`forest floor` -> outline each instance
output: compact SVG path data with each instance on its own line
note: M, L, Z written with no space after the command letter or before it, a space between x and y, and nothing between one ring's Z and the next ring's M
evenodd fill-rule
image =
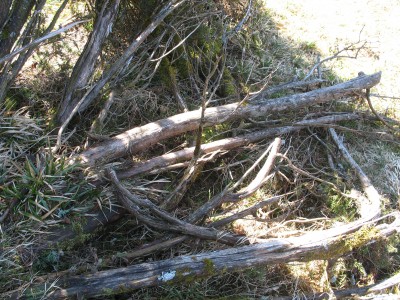
M238 34L230 40L225 68L232 74L225 84L234 91L218 101L236 101L242 91L267 80L269 87L302 79L317 61L318 55L322 61L353 43L360 51L341 52L342 58L329 60L322 65L322 77L330 85L355 77L361 71L369 75L382 70L382 82L371 90L371 100L377 111L384 116L400 120L400 87L398 83L400 72L400 50L396 36L400 31L400 0L393 1L295 0L256 0L257 6L263 1L266 9L255 12ZM116 205L112 188L90 189L75 172L70 175L63 152L60 157L47 154L39 155L29 148L42 139L42 132L46 132L49 144L54 142L54 133L47 133L73 64L82 52L89 30L82 27L69 31L59 41L42 46L31 58L18 78L13 97L30 107L30 117L43 119L41 126L23 149L32 154L26 158L25 152L18 161L10 155L10 165L14 165L20 179L22 185L32 165L45 169L48 163L56 169L46 177L55 178L50 185L39 188L64 197L64 178L79 184L76 191L74 185L68 185L74 195L82 191L82 200L77 198L73 205L61 209L40 215L38 224L31 234L32 215L24 214L26 206L17 207L11 215L8 228L2 235L6 251L0 252L0 261L8 270L1 280L6 278L3 290L15 289L35 281L38 277L53 272L87 273L166 259L181 255L190 255L224 248L217 243L192 241L147 256L130 259L116 259L119 253L127 253L146 243L164 238L165 232L160 233L144 226L139 226L134 218L125 217L70 249L49 249L27 267L19 248L28 240L33 241L52 226L71 222L68 213L86 213L92 206L107 208ZM140 289L115 299L202 299L207 298L230 299L268 299L273 296L284 296L288 299L304 299L307 295L373 284L397 273L400 263L400 241L395 238L364 247L334 261L317 260L306 263L277 264L221 274L187 284ZM321 229L352 220L353 203L328 189L323 184L300 175L281 162L281 169L288 177L287 182L280 177L267 184L251 199L234 208L240 211L253 201L291 190L294 197L289 196L263 216L250 216L250 220L239 220L228 229L236 233L258 236L277 237ZM389 143L374 138L370 131L388 130L379 122L347 122L345 126L361 131L363 136L341 131L346 146L385 199L381 209L385 213L398 209L400 198L400 148L397 142ZM176 114L179 109L163 77L157 73L150 85L138 88L139 84L125 81L116 89L117 96L101 134L111 136L133 127ZM266 140L248 146L206 166L187 193L184 204L174 212L179 217L187 215L189 211L221 190L228 183L248 169L264 150ZM306 132L283 136L282 152L300 167L344 187L359 181L351 170L346 170L342 179L326 166L327 150L312 137L319 136L327 143L331 143L324 129L313 128ZM179 170L171 173L139 177L123 183L133 191L152 196L158 201L173 190L183 172ZM86 141L84 135L96 113L89 112L76 121L85 129L77 132L66 144L65 156L82 150L79 145ZM189 139L185 136L147 152L138 154L116 163L145 160ZM369 111L367 104L360 97L349 104L346 100L326 110ZM201 105L193 92L189 81L178 77L177 84L188 103L195 107ZM236 135L237 123L205 130L203 139L210 141L231 131ZM272 116L278 121L293 123L304 111ZM215 54L218 44L201 36L197 38ZM104 52L104 61L112 61L120 49ZM174 62L162 70L176 70L178 62ZM318 112L319 107L307 109L304 113ZM70 11L66 11L63 21L68 20ZM306 217L316 221L308 226ZM149 52L144 44L141 54ZM242 12L247 5L247 1L231 2L243 2ZM277 93L273 98L287 95ZM356 54L358 59L349 58ZM290 220L300 220L298 224Z

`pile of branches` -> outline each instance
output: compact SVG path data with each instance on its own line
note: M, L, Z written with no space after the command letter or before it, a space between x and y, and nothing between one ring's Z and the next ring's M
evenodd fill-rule
M150 64L155 62L156 68L150 77L154 75L163 58L177 50L204 23L214 19L216 12L208 12L204 20L200 20L190 33L174 46L168 44L160 54L157 44L164 42L164 35L183 24L183 19L170 17L183 6L187 9L198 2L173 0L163 5L114 62L105 70L100 78L93 78L98 57L117 15L120 1L103 1L87 43L75 66L64 92L57 118L60 124L56 143L51 150L57 154L63 149L72 133L64 134L76 114L83 114L105 90L109 90L109 96L90 130L85 150L75 153L70 159L71 164L78 163L97 174L91 183L101 190L111 184L118 205L88 215L80 233L90 233L128 215L163 237L119 256L128 261L167 249L191 239L210 241L224 245L221 250L181 256L164 260L142 263L80 275L72 275L64 271L37 278L33 284L7 293L16 296L45 294L52 299L78 296L91 297L121 293L140 288L190 280L199 276L210 276L223 272L261 265L335 258L362 246L388 237L400 229L400 215L396 213L381 215L381 197L367 176L351 156L337 130L346 130L339 122L376 119L376 116L354 112L335 112L326 109L328 105L356 97L368 97L370 89L379 83L382 73L367 75L360 73L358 77L335 85L317 88L323 81L321 77L293 82L269 89L267 80L258 85L258 90L238 93L239 99L218 106L214 100L223 87L227 45L232 37L240 31L250 16L252 0L248 5L237 25L230 30L225 28L221 37L221 52L213 55L206 66L198 64L190 77L198 98L196 109L181 95L178 85L171 74L171 91L181 112L125 131L111 137L99 136L95 128L104 128L104 122L115 100L115 88L133 72L139 82ZM337 186L298 167L283 152L282 139L289 139L292 134L311 128L324 128L340 152L358 178L363 191L358 191L349 196L339 191L346 197L351 197L357 204L357 218L351 222L330 228L289 234L285 237L247 236L227 229L229 224L265 210L293 192L278 194L255 202L243 209L230 212L233 205L250 198L277 176L285 176L281 170L286 167L296 174L338 190ZM229 184L198 207L180 216L176 215L191 186L195 186L204 166L235 150L262 141L272 142L236 182ZM184 170L175 187L162 201L156 202L142 194L132 192L127 186L126 181L139 177L180 170ZM151 153L155 145L189 134L193 137L180 149L121 167L118 162L133 155ZM247 133L214 140L208 143L202 142L205 129L224 124L233 124L248 121ZM31 249L33 256L60 243L72 240L78 234L67 226L50 233ZM30 51L53 33L33 42L27 41L23 47L12 52L0 60L4 65L4 75L15 66L20 70L22 66L10 63L20 55L29 56ZM273 93L300 88L310 91L271 99ZM144 52L141 58L134 57L144 42L155 43L153 52ZM297 118L282 124L272 122L265 117L292 115ZM148 41L149 36L168 18L172 25ZM329 152L331 172L335 172L340 158ZM223 211L222 217L211 221L210 215L218 209ZM380 289L375 286L358 291L364 293ZM8 211L2 215L1 221L5 221ZM314 222L302 218L303 222Z

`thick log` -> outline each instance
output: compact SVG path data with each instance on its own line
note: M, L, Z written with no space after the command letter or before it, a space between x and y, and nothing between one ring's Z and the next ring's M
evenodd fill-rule
M98 272L93 274L60 279L57 283L58 289L47 295L47 299L62 299L76 296L93 297L109 294L123 293L134 289L152 286L197 280L199 276L211 276L219 273L261 265L284 263L295 261L308 261L318 259L326 259L333 256L339 256L368 243L377 238L394 234L400 229L398 213L393 223L377 225L377 231L371 231L361 223L355 223L332 229L311 233L298 237L283 239L272 239L264 243L193 255L183 256L161 261L140 264L117 269ZM38 291L37 286L30 291ZM29 293L29 289L25 292Z
M222 106L214 107L206 109L204 119L204 126L210 126L237 119L244 118L263 116L274 113L291 110L297 110L308 106L340 99L344 97L349 96L360 90L370 88L379 83L381 76L380 72L369 76L364 75L343 83L305 93L288 96L270 100L265 100L245 105L239 102ZM131 153L142 151L163 140L198 128L201 115L201 109L180 114L135 128L131 129L81 153L77 158L82 162L91 165L96 165L108 162Z
M312 126L318 126L322 124L327 124L336 123L342 121L346 121L360 119L362 115L349 113L347 114L340 114L327 116L314 119L300 121L295 123L291 126L287 126L271 128L266 129L239 136L224 139L201 145L201 152L203 155L218 151L224 152L233 149L268 138L285 134L303 129ZM194 153L195 147L184 148L184 149L152 158L146 161L136 163L128 169L117 172L118 179L122 179L148 173L154 170L161 169L192 159Z

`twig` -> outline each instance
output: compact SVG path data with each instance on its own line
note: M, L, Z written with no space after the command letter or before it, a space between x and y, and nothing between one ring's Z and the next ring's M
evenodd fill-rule
M16 50L11 53L0 59L0 65L6 61L10 60L11 59L20 53L26 50L36 46L43 42L60 34L78 25L90 21L88 20L82 20L80 21L74 22L68 25L63 27L35 40L27 45Z
M313 66L309 72L303 79L303 81L307 80L313 73L315 69L319 69L320 66L327 61L339 58L349 58L356 59L359 53L364 47L367 43L365 40L362 44L362 45L357 48L356 47L356 52L354 56L346 55L339 55L342 53L349 50L353 51L355 50L353 47L358 44L361 43L361 34L363 30L364 26L360 32L358 41L347 46L337 52L333 55L322 60L318 59L318 62Z
M223 38L224 43L226 43L230 36L234 34L239 32L247 21L251 15L252 4L252 0L249 0L249 3L245 14L241 21L230 31L227 33L226 34Z
M232 187L227 187L219 194L204 204L193 213L187 218L188 222L193 223L197 222L205 216L212 210L220 205L224 202L229 201L237 201L249 196L257 190L261 185L268 174L272 168L273 164L281 143L281 139L277 137L272 144L271 151L263 167L259 172L256 177L244 191L236 193L232 193L233 189L237 187L244 179L243 177ZM254 165L253 163L253 169L260 161L259 159ZM266 154L264 151L264 155Z
M365 95L365 99L367 100L368 105L372 112L385 126L389 128L390 131L395 132L399 132L399 130L395 128L383 119L380 115L374 108L371 101L370 96L370 89L368 88L367 87ZM362 72L359 72L359 76L363 76L366 75Z
M209 87L209 83L217 70L222 57L220 55L215 62L211 70L207 76L205 80L204 87L202 95L201 113L196 138L196 144L194 150L192 159L182 178L179 183L175 189L168 198L164 201L163 207L165 207L169 210L177 206L183 197L190 183L193 182L201 170L204 163L200 164L198 162L201 152L202 137L205 120L205 111L209 102L207 99L207 95ZM219 79L218 82L217 87L219 84Z

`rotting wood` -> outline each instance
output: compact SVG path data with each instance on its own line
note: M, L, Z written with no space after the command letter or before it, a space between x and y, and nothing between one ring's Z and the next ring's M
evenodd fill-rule
M242 105L236 103L205 109L204 126L210 126L220 124L224 122L242 118L254 117L261 116L284 111L301 109L308 106L340 99L347 96L351 96L357 91L371 87L379 83L381 76L381 72L372 75L359 77L353 79L343 83L301 94L294 95ZM180 114L164 119L131 129L83 152L74 158L84 163L91 165L97 165L106 163L123 156L147 149L151 146L160 141L198 128L201 115L201 109Z
M211 276L223 272L246 268L258 265L285 263L293 261L308 261L318 259L325 259L333 254L341 255L370 242L375 238L390 236L400 230L399 213L395 213L388 215L395 221L376 226L376 232L372 233L365 227L365 223L354 223L332 229L315 232L292 238L272 239L264 243L193 255L182 256L157 262L144 263L117 269L103 271L88 275L75 276L61 279L57 282L57 289L47 294L47 299L59 299L76 296L93 297L121 293L140 288L179 282L190 282L200 276ZM32 291L37 291L45 287L42 285L26 290L25 295Z

